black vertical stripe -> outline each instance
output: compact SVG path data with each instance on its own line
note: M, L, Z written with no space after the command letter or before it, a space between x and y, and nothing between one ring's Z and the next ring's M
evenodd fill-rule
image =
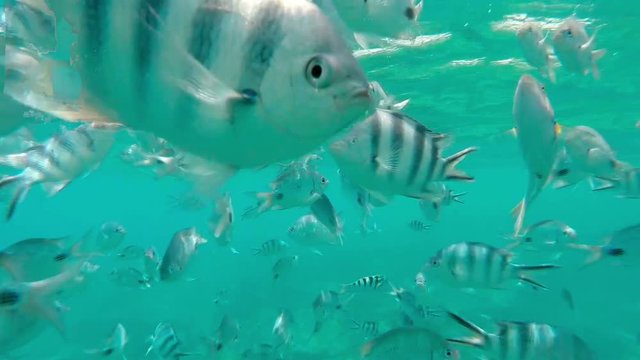
M518 341L519 347L519 353L520 359L526 359L526 356L529 350L529 346L530 332L530 328L529 324L525 323L519 323L518 325L519 343Z
M370 130L371 132L370 136L371 140L371 164L373 172L377 172L379 165L377 159L379 155L380 150L381 128L381 120L378 114L376 114L372 117Z
M226 13L217 6L215 1L207 0L203 0L203 2L197 9L192 22L191 29L191 34L189 42L189 52L194 58L206 67L214 57L213 51L217 48L215 45L219 41L220 31L220 26Z
M497 281L500 282L504 281L507 277L507 271L511 269L511 267L509 261L509 257L506 253L499 251L495 253L499 256L500 264L499 270L498 277Z
M392 156L397 156L395 161L399 162L396 164L396 170L400 168L399 164L401 157L402 153L401 153L404 142L404 126L405 122L400 120L394 119L392 123L391 146L391 154L396 154ZM393 171L388 174L389 178L393 178L395 174Z
M510 325L507 323L500 324L499 336L498 340L500 344L500 359L504 360L508 359L509 351L510 338L511 334L510 329Z
M140 0L138 12L139 16L135 34L135 63L140 77L139 90L144 88L144 79L148 71L152 56L153 46L157 43L156 39L155 32L159 30L160 21L163 10L166 5L167 0ZM103 0L94 0L98 2Z
M422 162L424 155L424 149L426 137L426 133L423 126L419 126L420 124L415 121L411 122L413 128L414 134L414 145L413 149L409 175L407 180L407 184L409 185L413 184L416 178Z
M495 257L496 249L493 247L488 246L487 249L486 259L485 278L486 283L489 284L493 285L491 277L493 268L493 265L495 261Z
M427 174L424 180L422 188L426 190L433 177L436 165L438 162L440 152L436 142L431 138L428 144L430 152L430 157L429 161Z
M96 67L101 57L101 50L104 44L106 19L108 6L110 5L110 0L86 0L84 3L83 31L81 33L82 35L80 45L86 55L86 60L89 67Z
M283 9L279 2L268 2L258 9L253 25L249 28L245 44L246 51L242 61L242 67L243 71L240 83L241 89L247 89L258 90L269 67L276 50L286 35L282 27L283 15Z
M476 261L478 260L476 257L476 249L481 245L477 244L470 244L469 248L468 246L468 250L467 257L468 257L467 262L469 278L474 280L472 281L476 281L475 275Z

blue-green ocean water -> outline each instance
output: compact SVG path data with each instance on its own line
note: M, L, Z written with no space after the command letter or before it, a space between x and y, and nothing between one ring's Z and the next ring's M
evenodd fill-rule
M640 3L629 1L541 1L427 0L420 22L421 35L450 34L446 41L426 47L400 50L390 55L364 57L360 60L370 79L380 81L388 92L400 99L412 98L406 112L434 130L454 135L455 143L448 149L451 153L468 146L480 147L461 166L477 179L472 184L450 184L455 191L467 192L463 202L446 208L440 221L427 232L415 233L406 224L422 217L415 200L396 198L389 206L374 209L374 219L381 231L364 237L358 233L359 212L341 190L337 168L327 152L319 168L331 182L327 192L345 220L345 246L322 249L322 256L296 246L292 251L301 257L298 266L281 282L273 283L271 273L273 259L253 256L251 251L270 238L287 239L287 228L308 209L269 212L253 220L240 220L235 224L233 246L240 252L236 255L212 242L201 247L188 270L189 281L160 283L145 290L117 286L108 279L109 270L126 265L116 259L96 259L101 268L83 287L64 297L66 334L65 339L47 324L29 343L11 353L18 359L90 359L82 350L99 347L117 322L124 324L130 334L126 352L129 359L142 359L148 345L146 340L159 321L172 322L187 350L202 351L201 336L212 334L225 313L237 318L241 327L239 340L218 357L224 359L240 359L245 348L272 341L272 324L282 308L294 313L293 340L287 359L355 359L364 338L342 321L330 322L320 334L310 338L313 321L311 303L320 290L334 288L368 274L385 274L396 286L412 287L416 271L440 248L459 241L476 241L504 247L509 242L503 238L513 230L512 208L523 196L528 176L515 139L503 133L513 126L511 111L513 93L519 76L530 72L543 81L559 122L564 125L589 125L602 133L622 160L639 165L640 131L634 126L640 118L640 75L637 66L640 49ZM548 292L515 286L500 290L471 293L437 288L422 298L426 304L456 311L481 322L484 314L490 318L546 322L571 328L591 346L599 359L639 359L640 290L638 286L639 264L618 264L607 260L583 269L579 268L588 255L572 254L558 261L564 268L535 277L549 288ZM123 135L107 160L90 176L76 181L54 198L35 188L10 222L0 224L2 247L29 237L79 236L106 221L115 220L127 227L126 244L153 245L162 253L175 231L194 226L212 240L207 221L211 207L191 213L172 207L168 197L181 195L189 185L176 178L155 179L149 172L123 164L118 155L130 139ZM529 16L554 23L573 14L589 22L588 32L601 25L596 46L609 52L600 63L602 79L597 81L558 69L558 84L550 84L533 70L494 61L523 58L513 31L507 31L511 20ZM560 219L576 229L581 243L600 244L607 234L639 221L639 200L617 198L615 192L592 192L585 183L565 190L546 189L527 214L528 223L545 219ZM232 195L237 213L254 202L245 192L266 190L277 169L271 168L260 171L244 171L224 185ZM350 317L361 320L378 320L388 328L397 322L397 307L389 296L359 297L349 304ZM570 289L576 304L572 312L561 297L561 289ZM56 130L59 123L43 124L43 134ZM464 331L443 326L447 334L460 336Z

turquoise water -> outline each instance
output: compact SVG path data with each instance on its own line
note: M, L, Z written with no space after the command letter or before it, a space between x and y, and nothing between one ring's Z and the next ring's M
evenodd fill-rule
M125 352L129 359L142 359L149 344L146 340L160 321L170 322L183 342L184 351L204 352L201 337L212 336L225 313L240 322L239 340L215 358L240 359L246 348L273 341L272 326L282 308L293 312L292 338L285 359L356 359L365 337L353 329L350 319L378 321L385 330L399 325L398 306L390 295L356 296L347 306L347 314L329 321L318 335L311 336L314 322L311 303L322 289L335 289L364 275L383 274L396 286L413 289L415 273L440 249L455 242L474 241L503 247L511 242L504 237L514 229L510 211L525 193L527 173L515 138L504 133L514 125L511 115L513 93L520 75L530 72L543 82L559 123L566 126L587 125L599 131L613 147L620 160L640 165L638 130L635 125L640 118L640 76L636 66L640 48L640 5L630 1L558 2L427 0L420 22L421 35L449 34L445 41L419 48L401 49L392 54L360 58L369 79L381 82L387 92L399 99L412 99L405 112L436 131L451 134L455 139L447 154L473 145L480 148L460 165L477 179L474 183L450 183L455 192L467 192L463 203L445 207L440 221L424 232L415 232L406 225L415 218L423 221L416 200L397 198L387 206L374 209L374 219L380 231L363 236L357 231L361 213L342 191L336 165L327 152L323 153L319 171L331 181L327 193L345 221L344 246L321 248L321 256L308 248L293 245L289 252L300 256L299 263L283 281L274 282L270 271L275 259L253 256L253 249L271 238L287 240L287 229L299 217L309 212L306 208L270 212L250 220L240 219L235 223L233 245L238 255L215 244L207 222L212 206L194 212L172 207L169 196L179 196L189 189L188 182L170 177L155 179L151 172L125 164L118 155L132 140L122 132L106 161L95 171L52 198L34 188L11 221L0 224L4 246L26 238L70 236L72 241L109 220L121 222L128 230L124 245L156 246L161 255L175 232L194 225L211 242L199 248L183 281L154 284L149 290L118 286L107 276L112 269L132 265L108 256L93 260L101 268L80 288L63 295L65 337L48 324L30 335L30 342L6 355L9 359L92 359L83 350L101 347L116 323L123 323L130 337ZM419 296L422 302L432 308L450 310L483 324L489 319L545 322L571 329L588 343L598 359L639 359L638 264L605 260L585 268L580 267L589 255L572 251L554 262L563 268L535 275L549 290L543 291L515 285L504 289L469 292L439 287ZM522 14L555 23L573 14L589 23L588 32L601 25L596 47L609 51L600 64L602 79L598 81L557 69L558 84L551 84L534 70L495 62L515 58L522 64L522 55L513 31L505 30ZM585 182L560 191L548 187L527 213L527 224L546 219L562 220L577 230L580 243L599 245L608 234L638 222L638 200L617 198L615 191L592 192ZM267 190L278 169L272 167L262 170L241 172L223 187L232 194L237 215L255 202L246 192ZM440 316L432 318L430 324L450 338L469 335ZM35 137L43 138L57 130L61 122L38 124ZM562 295L563 288L571 292L576 308L571 310ZM540 258L519 255L516 262L540 262ZM463 346L461 359L474 358Z

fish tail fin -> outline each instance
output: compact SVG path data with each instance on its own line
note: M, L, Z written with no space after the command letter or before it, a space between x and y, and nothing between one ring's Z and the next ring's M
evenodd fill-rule
M536 287L546 290L548 289L547 287L533 279L526 274L528 272L532 272L545 270L556 269L560 268L560 266L551 264L531 265L517 265L513 264L516 270L516 276L519 280L527 283Z
M444 163L443 172L444 178L448 180L454 180L467 181L469 182L474 181L474 178L463 171L455 168L468 154L477 151L478 148L474 147L470 147L463 150L444 159Z
M6 220L11 220L14 214L19 203L23 202L31 188L31 184L25 183L18 187L15 192L8 207L6 215ZM1 188L4 185L0 185Z
M464 201L460 198L467 194L467 192L457 193L450 192L451 200L460 204L464 204Z
M486 347L489 338L489 334L484 330L478 326L451 312L447 312L450 318L451 318L459 324L472 332L474 336L465 338L455 339L447 339L448 342L458 343L482 349Z
M598 50L596 50L592 52L592 73L595 80L599 80L600 78L600 72L599 68L598 63L599 60L606 55L606 50L602 49Z

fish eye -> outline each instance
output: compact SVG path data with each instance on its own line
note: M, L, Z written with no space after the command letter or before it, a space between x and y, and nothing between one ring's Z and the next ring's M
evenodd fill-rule
M453 356L453 352L449 349L447 349L445 353L445 355L448 359L449 358Z
M325 184L326 182L327 184L327 179L325 177L321 177L321 181L320 179L321 183Z
M438 266L440 265L440 261L439 259L434 257L433 259L432 257L431 264L433 266Z
M357 143L357 139L358 138L355 137L351 138L350 142L351 144L355 144Z
M571 29L567 29L566 31L565 29L565 34L570 37L572 37L573 34L572 33Z
M532 238L531 237L527 237L523 240L526 242L532 242Z
M307 63L305 72L307 81L315 88L319 89L329 87L331 80L331 71L329 63L321 56L314 57Z

